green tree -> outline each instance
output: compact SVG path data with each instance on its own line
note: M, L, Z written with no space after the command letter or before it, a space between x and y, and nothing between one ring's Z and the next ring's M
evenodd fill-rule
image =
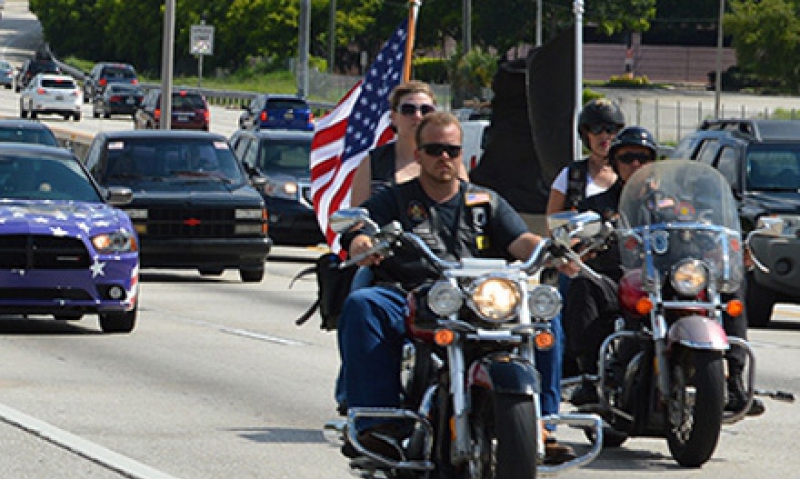
M773 81L782 83L793 93L800 92L800 65L797 61L800 56L800 8L796 2L784 0L733 0L730 5L732 11L724 16L724 30L732 36L733 45L737 53L737 60L740 67L754 73L763 81Z

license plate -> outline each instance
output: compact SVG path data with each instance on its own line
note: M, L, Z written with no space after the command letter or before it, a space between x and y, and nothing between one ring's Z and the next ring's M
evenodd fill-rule
M65 98L61 95L57 95L55 98L56 101L63 101L64 99Z
M183 115L179 115L178 117L177 115L177 121L181 122L185 122L189 120L188 116Z
M294 115L293 111L289 111L285 113L284 118L284 119L288 120L292 120L294 119Z
M135 99L133 98L127 98L125 102L129 105L133 105L135 103Z

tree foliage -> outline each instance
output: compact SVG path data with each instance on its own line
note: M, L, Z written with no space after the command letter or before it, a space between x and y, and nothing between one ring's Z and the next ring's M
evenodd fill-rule
M730 5L732 11L724 16L724 29L732 36L739 66L758 75L762 81L779 82L795 93L800 91L800 65L797 61L800 56L800 6L791 0L733 0Z

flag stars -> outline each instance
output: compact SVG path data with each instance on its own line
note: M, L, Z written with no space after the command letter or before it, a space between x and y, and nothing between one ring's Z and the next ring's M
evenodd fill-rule
M107 264L105 262L101 262L96 258L94 258L94 263L89 267L93 278L96 278L98 276L105 276L104 268Z

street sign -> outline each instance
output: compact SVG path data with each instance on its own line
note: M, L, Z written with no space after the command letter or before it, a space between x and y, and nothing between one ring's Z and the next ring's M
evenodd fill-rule
M190 53L196 55L213 55L214 26L204 25L192 25L190 42L191 48Z

